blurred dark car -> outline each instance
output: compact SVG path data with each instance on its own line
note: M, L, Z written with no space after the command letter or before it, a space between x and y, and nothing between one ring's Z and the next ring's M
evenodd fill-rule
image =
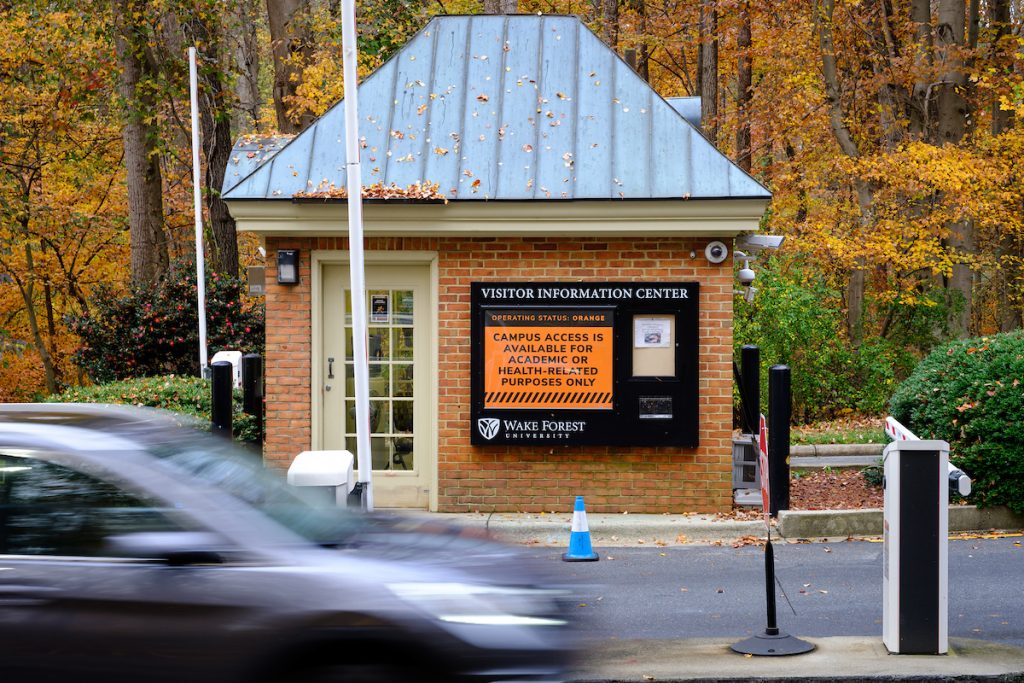
M225 440L202 433L165 413L113 405L0 405L0 681L174 681L182 683L246 681L557 681L566 669L575 646L562 595L518 550L447 526L316 505Z

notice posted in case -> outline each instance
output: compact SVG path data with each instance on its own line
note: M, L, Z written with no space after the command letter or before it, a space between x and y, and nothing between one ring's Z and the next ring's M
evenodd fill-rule
M611 409L613 405L613 315L611 309L585 308L517 309L484 309L484 407L488 409Z

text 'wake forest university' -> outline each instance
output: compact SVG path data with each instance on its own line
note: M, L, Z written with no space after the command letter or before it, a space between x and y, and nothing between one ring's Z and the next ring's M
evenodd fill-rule
M484 407L489 409L504 408L561 409L610 409L613 401L613 313L607 309L525 309L484 310Z

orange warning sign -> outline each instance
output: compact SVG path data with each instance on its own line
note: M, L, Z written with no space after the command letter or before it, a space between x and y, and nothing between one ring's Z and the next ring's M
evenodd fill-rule
M613 396L613 342L611 310L577 309L495 310L484 311L484 407L490 409L611 409Z

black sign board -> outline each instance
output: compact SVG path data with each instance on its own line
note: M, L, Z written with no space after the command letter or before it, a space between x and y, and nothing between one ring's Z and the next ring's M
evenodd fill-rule
M699 289L697 283L472 283L472 367L471 442L476 445L668 445L690 447L698 446L698 361Z

